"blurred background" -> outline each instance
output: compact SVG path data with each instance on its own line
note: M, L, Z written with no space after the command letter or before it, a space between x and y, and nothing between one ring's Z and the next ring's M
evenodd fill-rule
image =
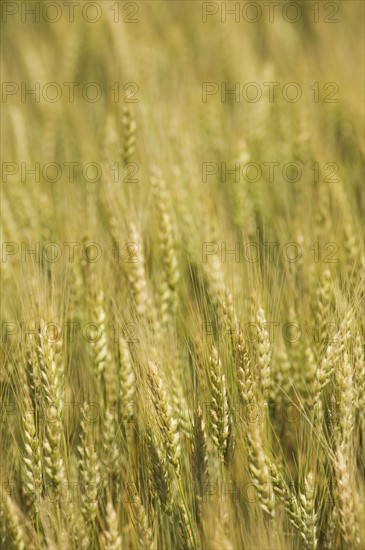
M169 183L182 234L187 231L186 209L202 242L209 239L210 229L206 224L212 211L218 214L215 230L219 236L251 235L257 231L272 231L277 236L297 237L299 233L309 242L321 202L318 180L327 179L339 200L331 205L335 212L347 207L345 215L356 235L362 233L357 224L364 205L362 188L364 67L363 2L352 1L327 3L302 1L291 3L166 1L84 2L70 6L45 2L4 2L2 6L3 34L2 65L3 70L2 223L3 241L80 241L83 237L111 243L110 219L114 218L114 240L125 241L125 223L132 215L146 231L147 246L156 226L150 211L150 170L157 164ZM258 163L273 162L281 164L272 182L267 168L258 182L236 181L231 174L224 183L221 172L203 182L202 163L226 163L227 169L249 161ZM128 161L134 163L126 169L122 154L128 140L128 119L136 122L136 142ZM302 162L303 176L294 184L282 176L282 167L289 162ZM324 242L340 239L342 229L340 224L322 235ZM263 95L256 103L245 98L254 96L258 89ZM287 99L295 96L299 89L301 95L296 103ZM224 89L237 91L222 96ZM276 83L272 89L266 83Z

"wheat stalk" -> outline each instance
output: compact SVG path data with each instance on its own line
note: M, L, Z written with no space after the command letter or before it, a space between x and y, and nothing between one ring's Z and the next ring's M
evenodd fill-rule
M245 432L249 456L249 469L257 491L261 508L271 517L275 517L275 503L271 489L271 476L267 458L264 449L260 426L258 421L254 421L245 427ZM237 341L237 371L239 391L243 402L247 408L255 402L256 396L250 365L250 361L247 349L242 333L240 331Z
M27 496L31 499L31 503L35 514L39 514L39 505L42 492L42 473L41 450L33 408L29 393L29 389L26 383L23 386L24 411L22 416L23 424L23 432L25 452L23 457L25 484L27 491Z
M150 304L150 301L148 292L144 253L143 249L141 236L135 224L131 221L130 226L130 242L138 246L138 254L137 258L133 258L128 266L129 268L127 272L132 292L133 297L136 307L136 312L139 317L143 317L146 313Z
M319 352L323 352L327 346L328 333L327 324L331 321L330 317L332 298L332 293L331 272L327 268L322 274L319 286L318 286L316 294L316 306L315 315L318 331L318 346Z
M340 435L343 452L346 447L349 450L351 446L352 436L354 429L354 412L355 394L353 384L353 370L349 360L348 354L344 353L336 370L336 379L340 393L339 422L339 426L341 433Z
M156 494L163 511L167 513L171 517L173 501L171 493L172 481L169 472L167 460L157 445L152 431L149 429L147 433L147 443L149 454L149 467L154 491L151 495L152 497Z
M103 291L100 290L96 296L93 314L93 320L97 328L92 340L92 346L94 357L95 376L98 384L101 384L105 378L109 378L106 371L110 372L112 361L111 351L110 350L107 337L107 316L104 305L105 298ZM108 390L115 388L115 385L110 384Z
M177 424L176 420L172 418L171 409L166 399L166 393L163 387L161 378L159 377L157 368L155 364L149 361L148 366L147 376L154 406L157 414L157 420L166 447L166 451L168 459L173 466L178 477L180 476L180 465L179 461L180 449L180 443L179 434L177 430Z
M365 549L364 511L365 371L362 316L365 256L360 242L364 204L360 174L363 162L361 80L350 87L350 77L363 62L362 3L341 2L341 7L301 2L297 10L253 10L220 2L203 2L200 17L181 3L165 3L156 15L151 3L136 2L75 6L71 26L38 2L24 11L25 3L4 2L6 37L4 45L4 152L1 221L1 277L0 462L0 546L4 548L92 550L146 548L336 550ZM337 82L314 82L326 65ZM17 24L22 20L43 21L35 39L35 26ZM133 324L139 337L121 338ZM60 328L58 341L49 337L52 326ZM256 17L256 33L244 31ZM309 36L319 48L305 48ZM284 82L290 66L291 82ZM351 49L351 56L336 55Z
M118 430L116 416L116 409L105 408L102 423L103 428L102 435L102 479L104 487L107 487L109 483L114 486L118 491L120 480L120 462L121 450L118 444Z
M196 537L193 532L188 514L185 505L179 504L178 506L180 514L179 524L180 528L181 540L183 550L190 550L196 548Z
M260 307L257 314L258 341L256 345L257 353L257 365L261 382L264 401L266 400L269 393L271 381L270 376L271 353L271 348L269 334L266 325L267 324L264 311L262 307Z
M119 531L119 524L117 514L113 504L109 499L106 506L105 516L105 520L106 526L103 532L102 538L103 542L102 547L106 550L120 550L122 547L122 537Z
M133 412L135 404L136 384L132 361L128 343L121 339L119 342L119 405L120 416L123 423L129 422L133 416Z
M161 317L164 324L168 323L171 313L175 314L178 306L177 287L180 278L174 233L171 217L170 196L165 182L162 178L161 173L155 168L152 174L151 179L152 187L158 212L159 228L159 235L162 265L162 271L159 290L159 304Z
M211 400L210 413L211 419L212 439L219 452L221 461L225 461L226 451L227 453L229 430L229 420L228 403L225 376L222 371L222 366L216 349L213 345L209 361L210 369L210 380Z
M193 427L193 453L192 457L193 461L193 466L194 478L197 496L201 500L204 495L205 487L209 477L209 466L208 462L207 439L205 424L201 408L198 406L194 414Z
M27 539L26 534L22 525L23 521L17 506L11 497L5 493L0 500L0 518L1 536L0 540L4 548L10 547L19 550L27 550L29 547L29 542Z
M312 409L316 402L316 398L322 389L318 386L317 375L317 365L314 353L310 347L307 347L305 352L306 366L305 377L306 381L307 395L307 403L309 408Z
M186 438L191 439L191 424L189 416L189 410L187 402L185 398L181 384L177 382L177 384L172 385L172 395L171 400L174 417L177 419L178 428L181 432Z
M43 460L46 476L56 491L59 491L60 484L65 480L65 472L62 454L62 435L63 431L62 420L64 405L64 368L62 360L62 342L60 338L55 342L46 340L41 332L39 338L39 345L38 349L40 358L40 368L47 414L47 418L43 443Z
M340 445L339 445L337 449L335 460L335 472L337 488L338 508L338 516L339 528L346 544L351 545L359 546L359 542L358 528L354 503L353 485L349 469L349 463L346 461L344 453Z
M302 547L308 550L316 549L318 544L317 531L317 514L315 510L313 474L309 471L304 483L304 491L299 493L299 498L289 487L284 479L275 462L271 461L270 466L270 470L273 482L273 487L275 492L279 497L283 503L288 515L290 523L294 526L300 537Z
M134 523L140 548L144 550L151 550L153 543L153 536L151 528L149 527L148 518L142 502L137 494L133 497L131 505L133 512Z
M99 458L90 437L90 431L88 425L88 412L89 406L85 403L82 408L81 430L80 443L77 448L79 455L79 470L83 493L81 497L82 501L81 511L86 524L92 526L95 521L98 508L98 498L100 479L100 467Z
M363 345L359 332L357 332L355 337L354 344L353 354L354 368L354 389L356 392L356 407L362 420L364 426L364 417L363 412L365 409L365 359Z
M300 513L300 535L306 548L316 550L318 542L317 533L317 515L315 509L315 498L313 472L309 472L304 482L304 491L299 493Z

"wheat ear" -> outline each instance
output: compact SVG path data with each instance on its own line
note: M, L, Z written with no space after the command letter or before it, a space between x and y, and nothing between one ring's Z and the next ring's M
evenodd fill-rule
M274 495L271 489L272 487L272 480L268 464L268 460L264 448L262 436L258 422L252 422L248 428L246 436L247 438L249 458L249 468L253 482L258 493L259 500L259 504L263 511L267 513L271 517L275 517L275 502Z
M338 509L338 516L339 528L343 538L347 545L353 545L358 548L359 542L358 527L356 517L356 512L354 502L353 485L349 469L349 463L346 459L340 445L339 445L336 452L335 461L335 474L337 486Z
M193 455L192 453L194 478L197 496L201 499L204 495L205 485L208 480L209 476L208 454L207 449L207 438L204 418L201 408L198 406L195 412L193 422Z
M24 383L23 388L24 410L22 418L24 443L25 451L23 458L23 468L25 480L25 484L27 491L27 496L29 496L33 510L35 514L39 514L39 506L42 490L42 473L41 448L37 430L32 402L30 398L28 385Z
M258 420L249 423L245 428L245 432L248 449L249 461L249 469L256 488L258 493L260 507L271 517L275 517L275 502L271 488L272 481L267 458L264 449L260 426ZM237 341L237 373L239 392L243 402L247 408L252 404L254 404L256 395L250 364L250 360L247 348L242 334L240 331Z
M87 525L92 525L94 524L98 508L98 493L100 481L100 472L99 459L90 437L87 414L89 406L85 403L82 408L81 430L80 443L77 448L79 455L79 467L81 482L83 491L82 498L81 512Z
M320 282L316 292L316 301L317 299L315 315L318 331L318 351L321 353L326 349L327 345L328 331L326 325L329 323L330 319L332 296L332 289L331 272L327 268L322 274Z
M153 486L161 506L162 510L170 516L172 515L172 506L173 502L171 492L172 481L170 477L167 460L158 447L155 441L155 438L150 428L147 432L147 443L149 454L149 468Z
M20 515L17 505L12 499L9 494L5 493L0 500L0 528L1 526L0 537L1 547L6 548L13 548L17 550L28 550L29 546L25 532L22 526L23 521Z
M149 527L148 518L144 507L138 495L137 494L133 496L131 505L132 507L134 522L135 527L140 548L144 550L151 550L153 545L153 536L151 528Z
M103 425L102 442L102 463L103 467L102 474L102 478L104 487L111 483L118 488L120 480L120 459L121 451L118 445L118 429L115 409L112 409L106 406L104 413L102 424Z
M222 371L222 366L216 349L213 345L209 361L210 369L211 408L210 406L212 439L219 452L220 458L223 462L225 459L228 443L229 429L229 418L227 392L226 387L225 376Z
M229 289L225 284L224 289L224 298L221 304L222 312L224 321L229 332L231 337L231 341L232 349L234 350L236 339L237 341L238 326L238 322L234 306L233 299L233 295Z
M302 546L307 550L316 550L318 541L317 536L317 515L315 509L313 474L310 472L305 480L304 487L304 491L299 494L299 499L294 493L294 491L289 488L281 473L274 462L270 461L270 469L274 490L281 500L288 514L289 520L300 536Z
M119 531L119 524L117 514L113 504L109 499L106 506L105 516L106 518L106 527L103 533L103 543L102 547L106 550L121 550L122 546L122 537Z
M309 471L304 483L304 491L300 493L299 497L300 511L300 526L299 530L301 538L305 546L309 550L316 550L318 542L317 533L317 514L315 510L315 497L313 473Z
M183 390L181 383L176 383L172 385L171 400L174 416L177 420L178 428L181 432L186 438L191 439L191 422L190 422L188 405L184 395Z
M185 505L179 503L178 507L180 514L179 524L181 537L182 547L183 550L187 550L196 549L196 537L192 529L190 520Z
M320 400L324 390L330 382L332 376L336 371L338 364L342 359L342 356L347 347L350 337L351 314L348 314L342 322L333 339L336 345L329 343L326 348L321 360L319 362L316 378L316 388L314 400L314 408L319 410L323 409Z
M153 402L157 415L157 419L165 445L168 459L174 468L178 477L180 477L180 465L179 461L180 449L179 433L177 430L177 424L176 420L172 418L171 408L167 402L165 390L163 388L162 381L158 374L157 366L149 360L147 375Z
M62 342L59 338L56 342L52 341L48 341L40 334L40 342L39 349L41 376L43 383L43 387L44 395L47 406L47 414L44 439L43 444L43 458L46 475L53 486L57 491L65 478L64 462L62 456L62 436L63 430L62 421L64 406L63 396L64 390L64 367L62 361Z
M107 316L104 305L104 293L100 290L96 296L93 314L93 320L98 328L92 343L92 345L94 356L94 360L95 374L98 385L104 380L106 373L106 369L110 368L112 362L110 349L109 348L107 336Z
M286 403L290 398L290 394L292 386L291 377L291 364L286 347L282 346L278 351L275 358L272 371L274 380L271 386L270 396L272 401L278 405Z
M128 343L121 339L119 343L119 409L121 421L125 423L129 422L133 416L135 402L136 384L132 360Z
M123 139L123 152L122 150L123 165L124 167L130 162L132 157L135 150L136 136L136 129L137 125L132 112L128 104L125 104L123 107L122 119Z
M365 427L364 410L365 412L365 360L363 343L360 335L357 331L354 341L354 350L353 348L354 364L355 388L357 389L356 400L356 407L359 413L360 418L363 426Z
M257 359L257 365L261 382L263 398L266 402L269 394L270 384L271 379L270 378L271 354L271 347L269 333L266 326L267 324L264 311L262 307L260 307L257 314L258 341L256 345Z
M177 292L177 285L180 278L174 233L171 215L171 202L169 193L166 184L158 170L154 169L151 178L152 187L159 216L159 235L162 263L162 272L159 292L160 306L160 311L163 323L165 324L169 321L171 313L176 313L178 303Z
M236 366L239 392L243 402L248 406L255 400L255 394L253 378L251 368L251 362L247 347L243 337L242 332L240 332L237 339L236 346Z
M312 349L308 346L305 351L305 375L307 395L306 401L309 408L312 409L316 402L316 397L320 391L320 387L318 387L317 372L317 363Z
M339 423L342 450L348 457L352 446L351 445L355 422L354 414L355 396L353 374L353 370L347 353L344 353L342 358L340 361L336 370L336 381L340 391L339 406Z
M136 309L137 315L142 318L145 315L150 303L147 284L144 253L141 236L135 224L132 222L130 225L130 242L134 245L138 246L138 257L133 259L129 264L129 268L127 272Z

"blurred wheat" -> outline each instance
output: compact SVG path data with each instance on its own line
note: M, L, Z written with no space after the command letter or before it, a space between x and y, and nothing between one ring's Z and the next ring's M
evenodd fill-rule
M315 23L309 3L299 1L303 17L293 25L278 15L272 24L264 17L254 24L216 17L202 23L202 2L138 2L138 23L115 22L115 2L100 2L103 17L92 25L76 14L74 22L20 22L20 12L3 23L2 80L32 86L58 82L64 95L54 102L14 93L3 104L2 155L6 171L16 171L2 182L2 250L1 489L0 510L1 548L18 549L227 548L348 549L365 547L364 301L363 196L363 81L356 76L363 70L363 4L342 1L338 24ZM254 82L300 82L303 94L299 102L261 100L250 103L217 93L202 101L202 82L234 84ZM227 169L249 162L281 164L273 180L266 171L255 183L231 173L202 178L202 163L226 164ZM339 86L339 103L314 102L310 85L335 81ZM283 165L297 161L303 168L302 178L293 184L282 173ZM99 102L86 101L79 90L92 81L103 89ZM63 174L53 184L43 169L49 163L59 163ZM282 251L291 243L300 244L301 258L293 262ZM248 262L242 251L245 245L259 245L257 260ZM70 102L64 82L76 82L75 100ZM264 251L266 242L276 243L278 252L272 258ZM335 179L328 178L328 162L340 166ZM87 163L97 163L101 176L95 179L93 169ZM40 178L22 172L36 169L40 165ZM298 338L286 329L300 326ZM51 252L62 251L56 261L50 261ZM55 337L50 327L62 327Z

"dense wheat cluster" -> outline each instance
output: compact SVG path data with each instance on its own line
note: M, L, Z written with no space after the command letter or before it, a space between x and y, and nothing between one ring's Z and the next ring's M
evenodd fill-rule
M1 545L2 549L216 549L363 549L365 545L365 410L363 196L363 2L278 2L273 16L264 2L156 1L142 2L80 2L71 21L68 2L3 2L2 237L2 319L0 509ZM38 4L39 19L25 12Z

